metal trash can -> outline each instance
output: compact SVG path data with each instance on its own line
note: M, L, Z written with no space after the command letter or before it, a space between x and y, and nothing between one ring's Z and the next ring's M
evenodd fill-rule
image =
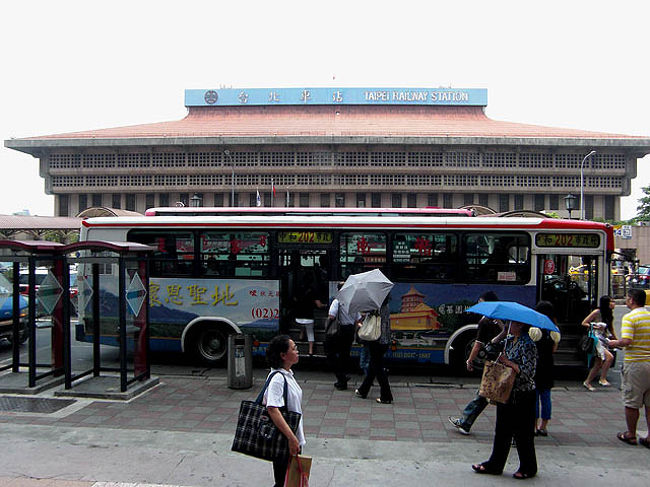
M236 389L242 389L251 388L253 380L252 369L252 340L251 335L239 334L234 334L228 336L228 353L227 376L227 384L229 388Z

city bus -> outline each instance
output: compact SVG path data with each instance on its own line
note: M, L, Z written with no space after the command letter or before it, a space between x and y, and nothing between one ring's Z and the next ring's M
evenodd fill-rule
M193 213L159 216L90 218L82 222L80 240L132 241L153 246L148 293L151 350L184 352L209 365L224 363L229 334L252 334L254 355L262 355L269 340L280 332L290 334L305 355L308 347L295 320L295 310L306 282L314 283L325 301L336 296L337 283L354 274L378 268L394 283L390 296L392 343L387 358L392 361L443 364L463 368L480 317L466 312L486 290L494 291L499 298L533 306L541 299L553 302L564 337L580 334L582 319L609 288L609 261L613 246L613 231L609 225L595 222L527 217L469 217L462 215L441 216L425 211L394 211L394 215L362 211L334 212L330 209L302 211L231 210L203 215L194 207ZM107 288L102 299L101 343L116 344L115 327L104 328L107 317L117 314ZM327 308L315 311L316 355L324 355L324 330ZM79 310L78 340L92 341L92 327L84 309ZM90 273L81 265L78 279L80 296ZM110 265L101 270L103 279L116 272ZM577 266L584 270L578 280L569 270Z

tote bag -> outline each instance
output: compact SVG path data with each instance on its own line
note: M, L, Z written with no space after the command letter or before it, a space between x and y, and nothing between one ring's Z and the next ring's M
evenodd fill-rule
M358 335L361 340L368 341L374 341L378 340L381 334L381 319L379 315L375 313L371 313L366 316L358 332Z
M498 362L488 360L485 363L479 391L479 395L489 400L504 404L508 402L514 385L515 377L515 371L511 368L504 365Z
M255 401L242 401L240 406L239 417L231 450L261 459L271 461L284 456L289 457L289 449L287 437L278 430L268 413L267 408L262 403L264 393L274 375L281 372L277 371L270 375ZM292 431L296 433L302 414L286 410L287 401L288 389L286 379L283 375L284 383L284 397L285 407L279 409L281 413Z

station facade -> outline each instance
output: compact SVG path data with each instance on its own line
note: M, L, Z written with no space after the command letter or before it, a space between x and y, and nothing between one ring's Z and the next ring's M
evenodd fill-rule
M573 193L579 206L582 191L585 218L620 219L620 197L629 195L631 180L636 176L637 160L650 152L650 138L498 121L486 117L487 90L439 88L315 88L275 89L186 89L184 101L189 113L181 120L107 129L6 140L5 146L38 157L46 193L55 195L55 216L74 216L90 207L108 207L140 212L154 206L173 206L179 202L187 206L414 207L435 206L449 208L479 206L502 212L517 210L552 211L568 217L564 198Z

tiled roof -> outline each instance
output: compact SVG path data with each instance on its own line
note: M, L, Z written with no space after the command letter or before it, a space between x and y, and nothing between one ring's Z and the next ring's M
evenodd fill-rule
M285 136L385 136L408 137L491 137L538 138L569 138L648 139L643 137L540 126L492 120L485 115L481 107L416 106L280 106L250 107L192 107L186 117L177 121L173 121L27 138L22 140L104 139L152 138L169 137L262 137Z
M81 225L81 219L72 217L29 216L15 215L0 215L0 229L5 230L36 230L40 229L47 230L51 229L60 230L71 230L80 229Z

